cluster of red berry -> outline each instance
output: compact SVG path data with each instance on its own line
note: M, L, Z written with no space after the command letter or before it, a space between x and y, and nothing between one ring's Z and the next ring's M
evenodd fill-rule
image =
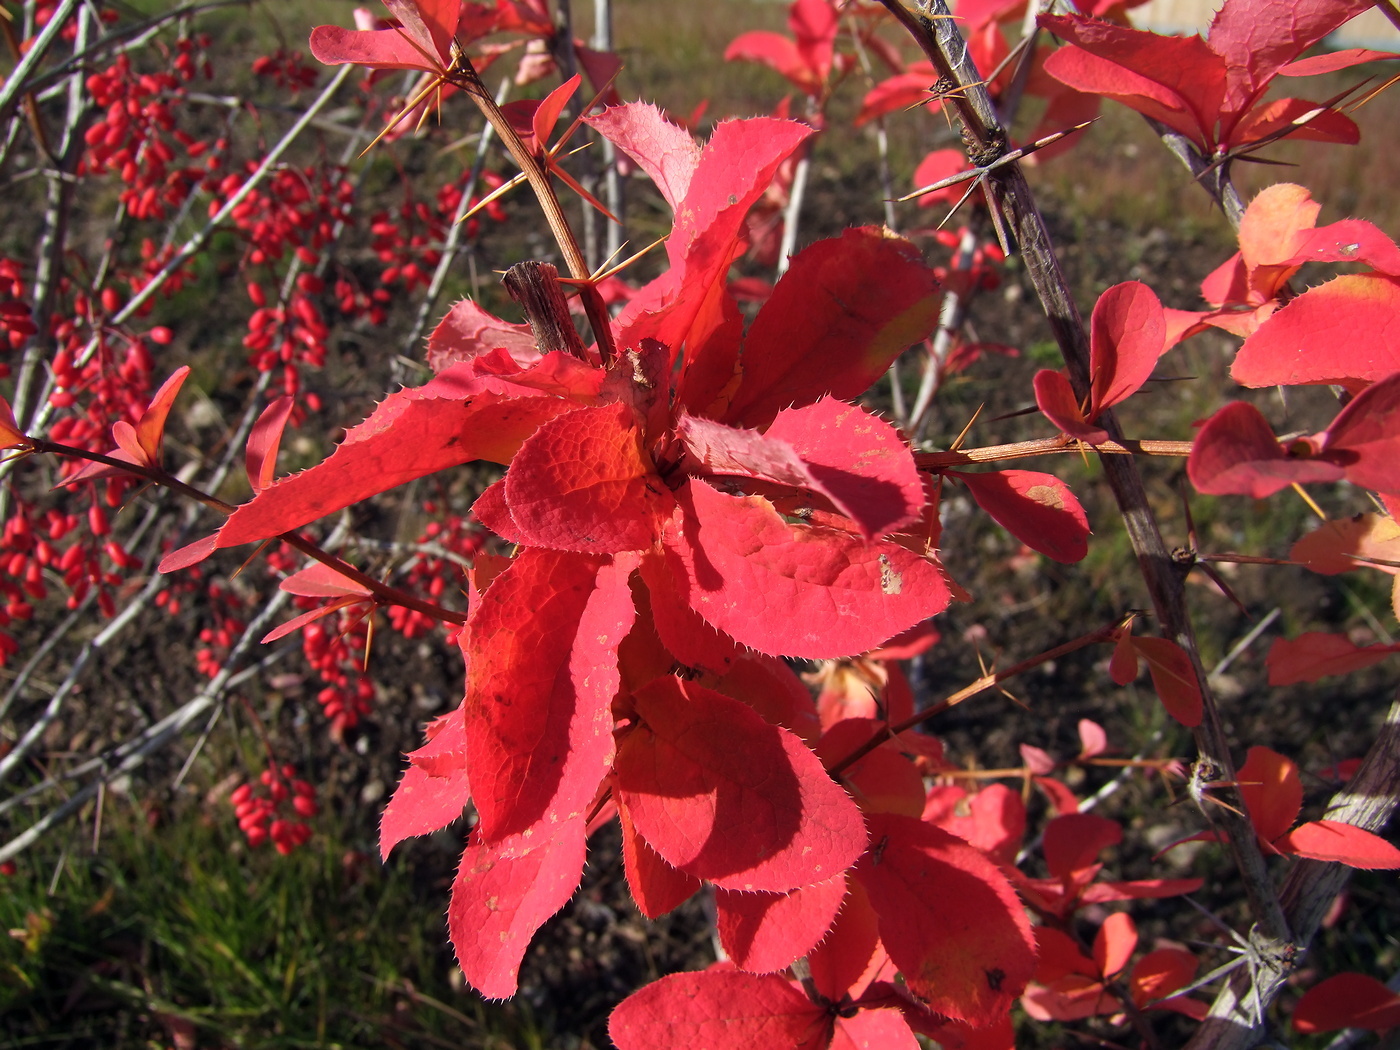
M315 787L306 781L296 778L294 766L285 763L280 769L271 768L264 770L259 779L267 794L258 794L253 785L245 783L234 790L229 796L239 825L251 846L257 848L270 840L279 853L285 855L309 841L312 829L305 821L319 813ZM289 805L292 814L278 815L286 812Z

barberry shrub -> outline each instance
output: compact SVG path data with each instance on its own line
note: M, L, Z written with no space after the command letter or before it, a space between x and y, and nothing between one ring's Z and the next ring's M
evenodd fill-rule
M1284 182L1242 201L1233 167L1281 138L1355 144L1344 93L1322 101L1267 98L1269 84L1398 57L1377 51L1307 54L1368 1L1227 0L1203 40L1132 29L1121 3L1027 20L1024 3L922 4L795 0L784 33L743 33L723 57L771 66L803 97L768 116L717 121L704 135L617 91L618 57L585 45L543 0L386 0L387 15L312 30L306 50L257 56L240 97L206 94L222 56L179 12L130 27L72 3L26 4L0 112L15 123L2 155L50 177L33 257L0 257L7 400L0 404L6 578L0 656L18 668L5 711L88 610L108 620L44 704L20 703L0 776L32 779L0 804L13 809L75 777L96 777L0 849L5 862L87 801L110 771L132 771L187 727L231 704L255 641L299 649L335 740L375 715L376 621L408 641L437 632L465 665L463 700L427 725L381 817L379 849L452 826L463 834L446 930L468 983L490 999L514 995L529 940L578 888L592 835L615 825L631 897L649 919L708 894L724 959L705 971L665 976L622 1001L609 1022L617 1046L773 1047L1012 1046L1014 1017L1156 1044L1171 1015L1195 1021L1194 1046L1252 1045L1351 869L1400 868L1400 851L1379 835L1397 801L1395 708L1368 754L1327 771L1340 791L1309 821L1297 762L1261 744L1230 739L1186 609L1185 576L1199 565L1229 594L1209 554L1166 547L1137 460L1175 456L1198 495L1265 497L1312 484L1350 513L1299 537L1287 560L1321 574L1395 569L1400 436L1399 249L1379 227L1355 218L1324 224L1307 188ZM1083 322L1021 166L1069 149L1104 97L1142 112L1237 230L1239 251L1202 280L1206 310L1171 309L1137 279L1107 287ZM936 617L968 594L946 567L945 507L964 496L1034 555L1073 566L1093 548L1086 509L1061 476L1001 464L1030 457L1096 457L1139 564L1147 601L939 698L906 671L940 642ZM1120 687L1147 673L1164 712L1192 735L1195 756L1112 758L1115 728L1084 719L1072 758L1022 745L1022 766L975 777L930 734L948 708L1092 645ZM1239 883L1239 963L1205 974L1192 947L1140 929L1130 902L1177 899L1202 887L1202 877L1111 878L1104 864L1126 831L1074 788L1088 772L1114 765L1157 773L1196 804L1195 840L1225 843ZM803 195L841 88L861 73L869 86L855 120L880 126L915 105L960 123L962 150L932 150L912 175L917 198L968 212L960 231L898 235L894 215L801 246ZM34 761L89 658L149 607L198 635L194 666L210 680L192 700L62 774ZM1012 444L925 446L931 401L951 378L1018 352L971 336L967 311L1015 253L1042 303L1065 367L1041 369L1023 393L1042 435ZM1253 401L1216 405L1195 434L1130 440L1119 420L1178 344L1210 328L1242 338L1229 370L1239 387L1332 386L1338 395L1321 430L1282 436ZM365 345L401 347L433 377L387 393L322 460L278 476L286 427L326 430L349 408L326 377L337 326ZM266 762L227 794L246 843L288 852L313 838L317 791L245 699ZM529 222L500 204L515 183L530 184L558 253L508 266L501 294L479 283L427 332L440 295L496 223ZM624 168L670 213L663 263L649 280L599 258L602 225L618 224ZM1317 983L1292 1014L1298 1032L1395 1024L1396 997L1364 974ZM1314 631L1274 643L1267 669L1279 686L1385 661L1397 647ZM230 426L199 456L173 470L164 435L192 375ZM203 360L199 322L176 319L199 296L240 317L240 346ZM350 518L408 484L403 535L351 539ZM344 142L284 159L342 91L356 100ZM517 47L516 83L550 80L541 97L505 102L481 75ZM414 136L458 137L480 113L476 164L462 169ZM111 217L90 258L73 230L77 196ZM607 145L608 171L567 159L580 135ZM217 567L224 549L245 548L257 567L234 581ZM1031 132L1013 134L1024 95L1044 99ZM263 96L296 106L284 128L254 102ZM1353 267L1300 291L1301 267ZM890 375L890 419L862 396ZM38 627L64 606L73 615L40 645ZM365 188L393 171L392 208Z

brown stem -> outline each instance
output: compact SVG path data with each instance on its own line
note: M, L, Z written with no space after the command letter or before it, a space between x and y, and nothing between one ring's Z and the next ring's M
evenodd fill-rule
M915 461L918 469L935 471L962 466L1065 453L1082 453L1091 447L1062 435L1055 438L1031 440L1006 444L948 451L915 453ZM1193 444L1188 441L1147 440L1141 441L1123 439L1119 441L1106 441L1092 447L1101 455L1138 455L1176 457L1189 457Z
M456 66L449 75L450 80L474 100L530 183L563 256L572 278L580 282L580 296L604 364L608 364L616 357L610 317L602 297L591 281L591 272L560 204L545 164L528 149L502 112L465 55L460 55Z
M1226 780L1234 780L1232 759L1211 687L1200 659L1185 600L1184 571L1173 560L1150 507L1134 459L1124 456L1099 456L1132 543L1164 637L1175 641L1191 658L1205 710L1201 725L1192 731L1201 762L1208 764ZM988 199L1017 243L1063 357L1077 397L1086 401L1090 384L1089 344L1087 333L1053 249L1050 237L1019 164L1005 163L987 174ZM957 89L949 99L957 106L971 161L983 167L1006 152L1006 134L991 115L994 111L943 0L922 0L918 16L904 10L897 0L882 0L911 31L940 74L953 80ZM1235 797L1233 808L1218 815L1247 892L1256 924L1254 940L1261 950L1281 952L1291 942L1289 927L1241 800ZM1122 433L1111 410L1101 414L1097 423L1120 443Z

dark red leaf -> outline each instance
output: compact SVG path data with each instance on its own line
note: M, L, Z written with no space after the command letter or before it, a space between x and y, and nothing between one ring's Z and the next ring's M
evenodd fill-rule
M807 954L828 932L846 894L846 881L844 875L785 893L716 890L717 928L721 944L738 967L749 972L768 973L784 969L796 959Z
M619 816L621 820L624 866L629 889L639 910L649 919L657 919L673 910L700 889L701 881L671 866L635 832L627 807L619 807Z
M1165 708L1172 717L1189 728L1199 725L1203 714L1203 702L1194 666L1190 658L1178 644L1168 639L1136 637L1131 640L1134 648L1147 663L1154 687Z
M865 846L861 812L827 775L814 754L792 733L766 722L746 704L694 684L663 677L633 696L641 723L623 738L614 767L618 804L625 806L639 834L671 865L727 889L785 891L831 879L849 867Z
M890 814L870 815L871 848L856 867L854 877L864 884L878 917L881 939L911 991L937 1013L977 1025L990 1024L1006 1012L1034 972L1035 941L1021 904L1009 882L994 863L960 839L921 820Z
M1320 632L1307 632L1295 639L1275 639L1268 654L1269 684L1278 686L1317 681L1324 677L1349 673L1381 662L1400 650L1400 645L1374 645L1360 648L1343 635Z
M1358 1028L1380 1031L1400 1025L1400 996L1377 979L1358 973L1343 973L1331 977L1310 989L1299 1002L1293 1013L1292 1022L1295 1029L1305 1033L1325 1032L1346 1028Z
M489 586L474 607L461 641L468 665L464 717L474 800L480 815L479 832L487 844L544 822L558 823L584 815L613 755L611 702L618 687L617 648L633 623L634 609L628 580L636 558L606 564L596 557L525 548Z
M1045 828L1043 847L1047 868L1054 878L1065 879L1094 864L1102 851L1122 841L1122 827L1114 821L1088 813L1075 813L1056 817Z

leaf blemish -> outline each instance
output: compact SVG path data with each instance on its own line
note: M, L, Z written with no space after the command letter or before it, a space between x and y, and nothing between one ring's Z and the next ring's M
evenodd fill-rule
M881 592L886 595L899 595L902 590L902 576L892 565L887 555L881 554L879 558L881 581Z

